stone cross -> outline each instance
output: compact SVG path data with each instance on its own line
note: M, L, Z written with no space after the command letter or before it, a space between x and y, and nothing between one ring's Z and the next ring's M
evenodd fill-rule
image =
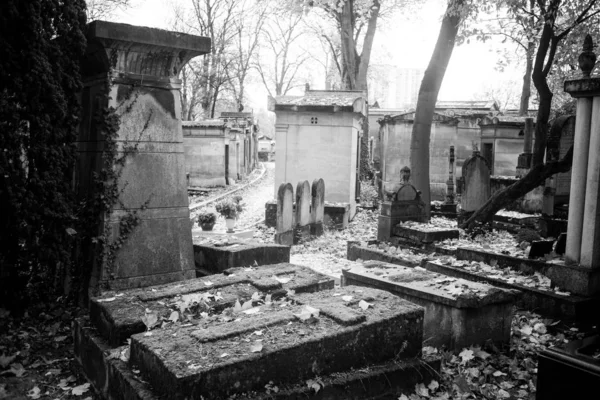
M293 243L293 188L290 183L283 183L279 186L277 198L277 210L276 233L274 239L275 243L283 245L291 246Z
M323 234L324 207L325 191L325 185L323 179L315 179L312 184L311 193L312 197L310 225L311 225L311 235L315 236L319 236Z
M94 290L101 286L116 289L164 283L195 277L195 270L185 169L180 96L181 81L177 75L191 58L210 52L210 38L157 29L103 21L94 21L87 26L87 49L81 64L83 87L81 95L82 113L77 143L79 154L74 178L76 194L81 198L92 197L99 188L93 178L105 167L102 161L107 141L94 117L97 111L113 107L120 120L116 139L116 157L122 157L124 144L136 145L136 153L127 157L118 182L118 198L110 213L102 221L101 231L108 231L107 244L123 243L115 253L113 261L100 260L95 254L90 254L93 280L89 285ZM124 237L121 231L121 221L134 212L141 219L132 232Z
M309 183L307 180L298 182L296 190L296 225L294 228L294 244L300 243L301 241L309 239L310 235L310 227L311 201L311 188Z
M491 190L490 181L490 170L485 159L480 155L479 151L473 151L472 156L466 159L462 167L462 177L464 181L464 185L461 198L461 206L462 212L471 213L475 211L479 208L489 199Z

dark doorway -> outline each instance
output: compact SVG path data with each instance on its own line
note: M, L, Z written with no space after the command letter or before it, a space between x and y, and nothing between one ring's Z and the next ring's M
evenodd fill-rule
M490 174L494 175L493 174L493 143L484 143L483 146L483 152L482 156L484 157L488 164L488 166L490 170Z

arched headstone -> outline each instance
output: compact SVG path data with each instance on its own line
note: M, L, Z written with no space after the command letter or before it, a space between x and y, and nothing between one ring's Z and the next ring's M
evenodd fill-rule
M312 194L311 214L310 223L310 231L311 235L315 236L319 236L323 234L324 207L325 189L324 179L315 179L312 184L311 194Z
M289 183L282 183L278 189L277 202L277 213L276 232L274 240L276 244L289 245L293 245L293 186Z
M303 240L310 238L310 226L311 192L311 188L309 182L305 180L305 181L298 182L296 190L296 223L294 237L294 244L296 244Z
M461 205L462 213L472 213L481 207L489 199L491 194L490 177L490 169L485 159L481 156L479 151L473 151L472 156L467 159L463 165L462 170L462 177L464 181L464 185L461 198Z

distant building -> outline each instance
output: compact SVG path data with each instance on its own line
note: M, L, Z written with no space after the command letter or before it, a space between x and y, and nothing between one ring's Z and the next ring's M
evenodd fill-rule
M360 143L361 121L366 115L366 100L362 91L307 90L303 96L282 96L269 100L269 110L276 112L276 155L274 191L275 197L280 184L289 182L295 186L298 182L306 180L310 182L316 179L323 178L325 182L325 201L349 205L350 219L354 216L359 188L358 175L358 167Z

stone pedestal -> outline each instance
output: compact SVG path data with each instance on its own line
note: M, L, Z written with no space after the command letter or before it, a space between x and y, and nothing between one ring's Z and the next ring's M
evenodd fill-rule
M181 115L180 92L181 81L177 77L179 70L193 57L208 53L211 39L168 31L100 21L96 21L88 25L87 37L88 47L82 66L84 81L82 100L83 112L78 140L79 157L75 177L76 192L83 198L94 196L98 186L93 177L105 167L103 156L109 149L98 118L102 110L113 107L120 120L116 141L116 157L122 157L128 147L135 147L133 154L126 155L123 166L115 166L120 175L118 182L118 199L111 212L102 219L101 229L108 233L107 244L122 244L115 254L114 262L107 262L94 255L91 288L100 286L114 289L143 286L195 277L186 183ZM121 235L121 229L131 212L136 212L141 221L126 238Z

